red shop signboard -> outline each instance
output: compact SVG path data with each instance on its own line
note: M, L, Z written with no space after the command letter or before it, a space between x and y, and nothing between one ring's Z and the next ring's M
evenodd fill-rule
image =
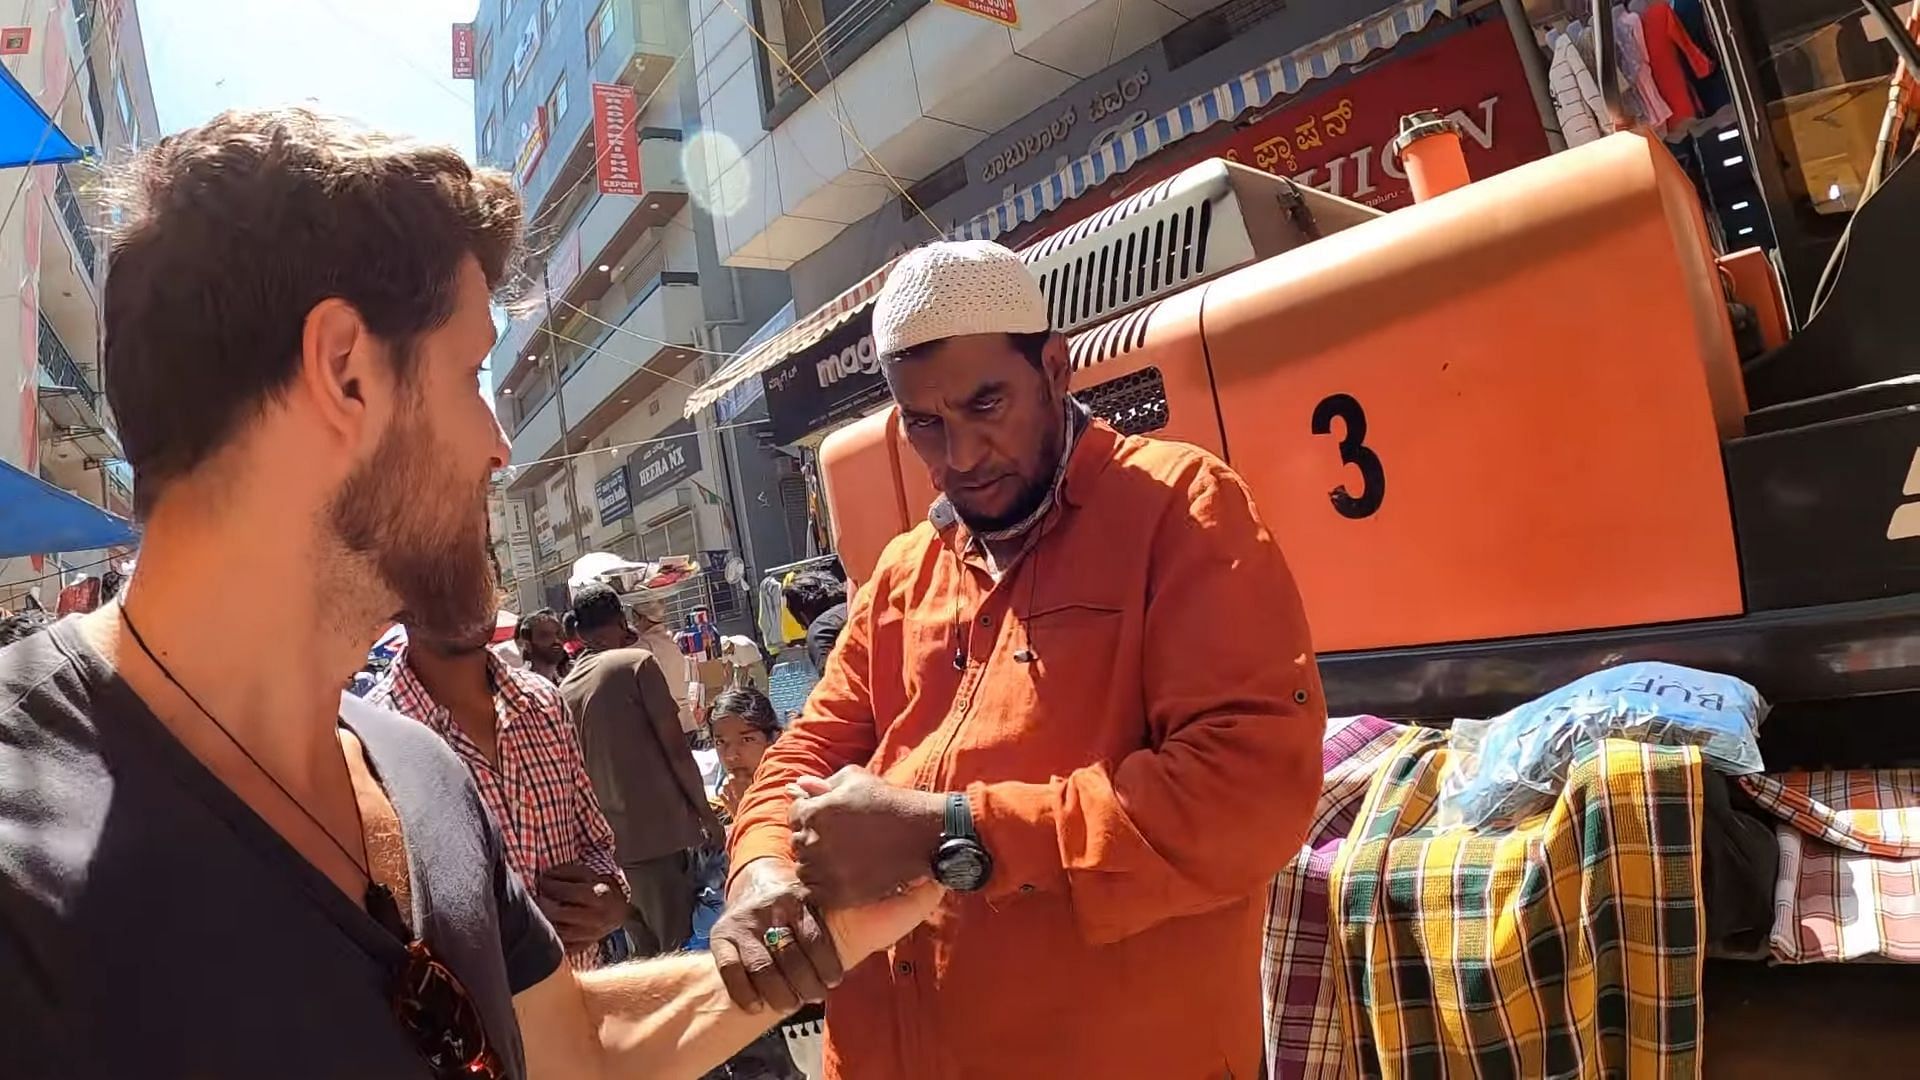
M1387 148L1404 114L1436 108L1460 125L1468 169L1476 180L1547 155L1549 146L1509 30L1495 20L1404 56L1386 55L1374 67L1335 89L1301 100L1282 104L1245 126L1198 134L1174 144L1108 184L1073 201L1012 239L1016 246L1062 228L1205 159L1222 156L1386 211L1411 203L1410 188Z

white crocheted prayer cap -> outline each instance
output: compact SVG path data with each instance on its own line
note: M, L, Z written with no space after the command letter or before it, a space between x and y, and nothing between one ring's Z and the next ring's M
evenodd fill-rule
M935 242L906 253L893 268L879 294L873 316L873 335L876 352L885 357L940 339L979 333L1034 333L1049 329L1047 303L1037 280L1012 250L988 241Z

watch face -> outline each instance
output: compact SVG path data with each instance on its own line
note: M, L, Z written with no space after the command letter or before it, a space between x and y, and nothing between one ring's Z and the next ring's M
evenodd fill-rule
M951 839L942 844L936 856L934 869L937 880L948 889L961 892L976 891L984 886L991 873L992 860L977 842L969 839Z

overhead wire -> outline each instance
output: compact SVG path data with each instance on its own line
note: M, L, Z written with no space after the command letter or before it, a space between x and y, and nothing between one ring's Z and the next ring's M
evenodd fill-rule
M510 465L499 471L517 479L524 470L538 466L601 454L605 454L688 438L695 434L690 431L668 436L657 436L586 450L550 456L522 463ZM758 419L697 429L701 432L720 432L750 428L771 423L770 419Z
M913 211L930 226L936 238L946 233L865 143L840 112L823 102L819 93L735 4L733 0L721 0L772 59L776 60L807 93L810 99L826 108L840 129L873 165Z

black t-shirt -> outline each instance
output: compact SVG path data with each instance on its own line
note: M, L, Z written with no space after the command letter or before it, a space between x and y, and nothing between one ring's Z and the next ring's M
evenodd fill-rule
M386 987L402 947L177 742L69 621L0 651L0 1073L10 1077L411 1077L431 1074L389 1008ZM526 1072L510 996L549 976L562 961L561 944L505 862L502 843L464 764L425 726L343 694L340 718L358 736L402 823L411 869L414 926L469 991L511 1076Z
M810 659L817 673L824 673L825 664L847 622L849 605L843 602L828 609L812 621L806 629L806 645Z

